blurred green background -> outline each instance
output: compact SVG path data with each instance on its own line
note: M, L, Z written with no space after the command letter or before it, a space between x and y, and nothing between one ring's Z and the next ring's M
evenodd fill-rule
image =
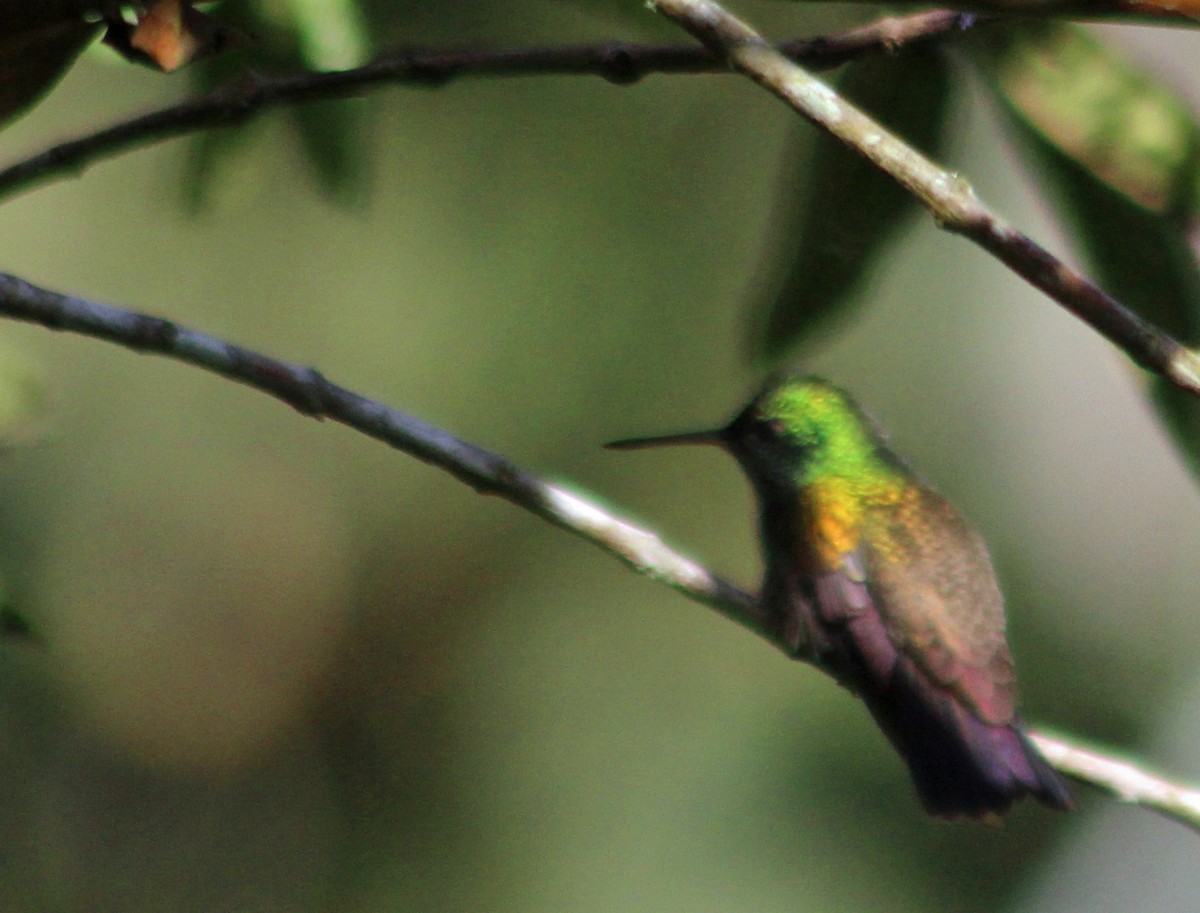
M16 911L784 911L1194 908L1194 838L1176 825L1080 790L1080 811L1065 817L1027 804L998 827L938 824L921 813L902 765L859 705L826 678L558 530L388 448L192 368L36 328L0 325L0 359L15 372L40 371L50 405L34 439L9 446L0 465L0 570L9 597L44 641L0 646L0 726L6 802L0 808L0 909ZM605 453L598 445L615 437L709 425L730 415L762 377L744 348L786 150L809 135L785 109L747 81L728 76L653 77L620 89L593 77L466 81L435 90L380 90L366 99L369 177L360 206L324 198L279 114L255 121L194 215L184 208L187 142L136 151L3 205L4 269L56 289L157 314L324 372L333 381L421 417L650 524L681 549L750 587L759 573L749 492L733 462L713 452ZM920 220L874 275L867 308L802 351L799 365L848 386L891 433L894 445L983 528L998 561L1030 721L1114 744L1179 774L1199 771L1197 491L1138 392L1138 375L1103 341L979 251ZM492 45L677 36L639 4L528 2L394 5L383 34L394 43ZM181 96L187 81L112 64L92 53L36 111L5 132L4 160ZM1065 247L1013 174L987 101L976 92L960 108L945 159L1006 215L1058 251ZM779 35L819 33L864 18L864 10L802 14L790 5L744 2L737 9ZM1194 52L1195 35L1139 32L1131 42L1157 68Z

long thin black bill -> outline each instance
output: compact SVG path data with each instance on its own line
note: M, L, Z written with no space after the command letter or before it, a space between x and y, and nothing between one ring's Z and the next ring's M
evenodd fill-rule
M662 446L706 444L722 446L725 442L725 429L716 430L691 432L660 436L624 439L607 443L603 446L607 449L635 449Z

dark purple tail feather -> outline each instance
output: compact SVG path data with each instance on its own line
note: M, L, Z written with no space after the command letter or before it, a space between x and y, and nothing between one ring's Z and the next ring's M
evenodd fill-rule
M1064 778L1048 764L1025 734L1019 719L1007 724L989 724L978 718L946 688L936 686L898 649L875 611L865 611L872 599L864 582L852 581L840 572L817 576L812 584L820 619L811 619L806 627L826 637L813 647L816 663L861 697L908 765L923 807L932 814L947 818L1001 815L1017 800L1028 795L1056 809L1069 809L1074 801ZM803 608L811 604L802 600L788 605Z
M1008 726L984 723L951 697L930 685L906 660L899 661L885 693L865 696L871 711L908 764L921 802L930 814L948 818L1003 814L1015 800L1029 795L1055 809L1068 809L1074 804L1071 792L1062 776L1049 765L1026 736L1018 719Z

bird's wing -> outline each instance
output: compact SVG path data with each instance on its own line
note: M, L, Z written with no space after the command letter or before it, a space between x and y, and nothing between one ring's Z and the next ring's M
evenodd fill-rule
M865 580L871 603L891 644L937 684L947 687L985 722L1005 725L1014 719L1016 691L1011 655L1006 643L1002 598L985 545L979 535L944 498L921 486L913 486L898 504L868 509L864 522L862 544L855 560L865 561Z
M1000 814L1021 795L1033 795L1055 808L1071 807L1070 791L1025 735L1014 712L1015 692L1011 657L1005 642L1001 598L983 541L950 505L934 493L913 486L897 500L869 507L854 537L837 523L825 524L831 532L812 553L800 547L796 563L809 571L795 575L808 626L814 631L812 658L860 696L907 763L924 806L932 813L948 817Z

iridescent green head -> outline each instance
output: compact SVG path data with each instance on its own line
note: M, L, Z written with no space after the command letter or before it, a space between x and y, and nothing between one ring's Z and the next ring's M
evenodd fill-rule
M714 444L729 449L756 483L775 488L792 488L833 476L852 477L880 472L887 464L879 434L854 401L843 390L817 377L789 377L770 381L746 407L726 426L716 430L613 442L609 447L626 448L675 444Z
M836 477L854 478L864 474L875 474L882 468L881 441L873 426L850 396L837 387L820 378L802 377L776 380L769 383L723 432L724 442L752 478L779 487L808 485L825 478Z

